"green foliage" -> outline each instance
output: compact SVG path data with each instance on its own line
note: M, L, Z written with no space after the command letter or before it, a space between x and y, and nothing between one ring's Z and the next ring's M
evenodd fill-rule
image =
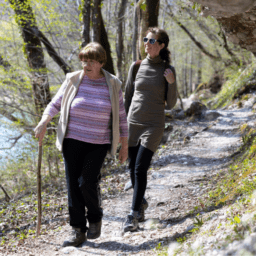
M232 103L233 102L233 98L239 88L241 88L252 79L253 79L254 75L254 71L256 67L256 62L254 61L244 69L238 67L235 69L230 68L225 70L226 71L226 75L228 79L226 83L222 86L222 90L215 96L216 97L210 100L214 102L216 103L211 107L215 109L218 108L223 107Z
M168 248L167 246L163 246L161 242L158 243L158 244L153 251L154 251L155 254L153 255L162 256L168 256Z
M183 243L187 240L186 236L182 237L179 237L175 240L179 243Z
M146 11L147 6L146 1L143 1L140 6L140 9L144 11Z
M236 158L226 174L219 175L216 176L217 183L215 187L212 191L208 192L208 199L210 204L215 203L215 204L226 203L231 201L235 198L242 195L250 195L256 188L256 179L255 175L256 165L255 155L256 151L256 138L251 136L252 133L256 132L256 130L248 129L246 130L247 124L241 126L241 130L246 133L243 137L244 146L243 144L240 148L241 152L240 156Z

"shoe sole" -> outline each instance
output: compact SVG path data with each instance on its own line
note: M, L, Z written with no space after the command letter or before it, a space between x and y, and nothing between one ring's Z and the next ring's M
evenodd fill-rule
M76 243L72 243L66 242L65 244L65 241L62 245L62 247L66 247L70 246L77 247L86 242L88 240L86 239L82 242Z
M138 226L136 229L133 229L129 227L125 228L124 227L124 232L130 232L128 231L133 232L138 230Z

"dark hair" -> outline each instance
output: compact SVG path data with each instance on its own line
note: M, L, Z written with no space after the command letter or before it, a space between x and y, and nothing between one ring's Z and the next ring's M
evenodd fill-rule
M105 50L99 43L95 42L92 42L88 44L80 51L79 56L79 58L80 60L85 59L89 59L97 61L102 64L105 65L105 64L107 60L106 52Z
M167 67L170 65L171 60L170 55L171 53L169 49L168 48L169 41L169 37L166 31L157 27L149 27L146 33L147 34L151 32L153 34L155 34L159 43L164 43L165 45L166 46L162 49L161 49L159 54L160 56L166 63L165 63Z

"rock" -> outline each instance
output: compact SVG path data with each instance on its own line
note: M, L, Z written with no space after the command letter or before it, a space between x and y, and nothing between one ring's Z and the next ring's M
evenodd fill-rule
M227 126L227 124L232 125L233 121L232 119L228 118L226 118L221 116L217 118L218 123L222 124L226 124Z
M222 116L218 111L214 110L206 110L203 114L203 116L206 120L211 121L209 120L214 120L220 116Z
M176 242L171 242L173 243L169 244L168 252L168 256L172 256L176 255L176 252L179 246L180 245Z
M251 235L246 238L245 239L242 246L243 248L248 250L252 253L256 253L256 247L255 249L256 239L256 233L252 233Z
M168 209L171 211L175 211L178 210L178 206L172 206Z
M175 115L175 119L177 119L182 120L186 118L185 112L182 110Z
M159 207L157 206L161 206L165 204L165 202L158 202L156 206Z
M239 45L244 48L252 52L255 56L256 50L255 31L255 16L256 12L255 7L255 1L253 0L197 0L192 0L192 2L196 2L203 5L199 8L202 10L201 15L205 16L212 16L216 18L221 25L228 40L232 41L235 44Z
M249 108L249 109L253 107L253 103L249 101L246 101L244 104L244 108Z
M165 123L165 128L164 133L161 140L160 144L165 144L168 140L170 132L173 130L173 126L169 123L167 123L166 125Z
M182 184L177 184L173 186L175 187L173 188L184 187L184 185Z
M185 112L186 116L190 116L194 115L198 116L202 114L203 112L207 110L207 107L205 105L198 101L194 101L196 102L192 102L190 106Z
M256 90L256 80L254 79L248 82L242 87L237 89L236 93L234 94L233 99L241 98L242 95L249 94L254 91Z
M215 17L228 17L241 13L248 11L254 6L255 1L253 0L237 0L227 1L207 0L198 0L195 2L202 4L203 6L207 6L207 9L205 9L204 14L206 16L211 15Z
M155 179L157 179L165 177L164 175L156 172L153 172L152 174L152 178Z
M185 98L186 99L182 99L183 110L184 109L185 111L188 107L189 109L189 107L193 101L191 99ZM182 109L181 106L181 105L180 101L177 101L175 109L178 109L176 108L181 109Z
M124 191L127 191L132 188L132 184L131 181L129 181L125 184Z
M76 248L72 246L67 246L69 247L66 247L61 250L60 251L65 254L73 253L77 253L78 255L79 250Z
M160 220L157 218L150 218L152 219L148 219L145 224L146 229L156 229L158 224L160 223Z
M189 96L189 100L194 101L198 101L199 99L198 95L194 93L193 93Z
M208 87L209 87L211 92L214 93L218 93L220 90L222 86L223 82L223 75L216 73L215 73L213 77L212 77L208 83Z

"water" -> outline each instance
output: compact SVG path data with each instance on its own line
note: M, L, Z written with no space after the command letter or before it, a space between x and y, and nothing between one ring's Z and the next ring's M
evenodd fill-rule
M21 137L13 147L11 147L14 141L14 140L11 139L14 138L20 135L20 133L10 121L4 117L1 117L0 120L0 167L2 170L6 167L7 163L11 160L15 160L26 159L27 154L31 156L35 157L37 144L32 138L31 134L26 134Z

